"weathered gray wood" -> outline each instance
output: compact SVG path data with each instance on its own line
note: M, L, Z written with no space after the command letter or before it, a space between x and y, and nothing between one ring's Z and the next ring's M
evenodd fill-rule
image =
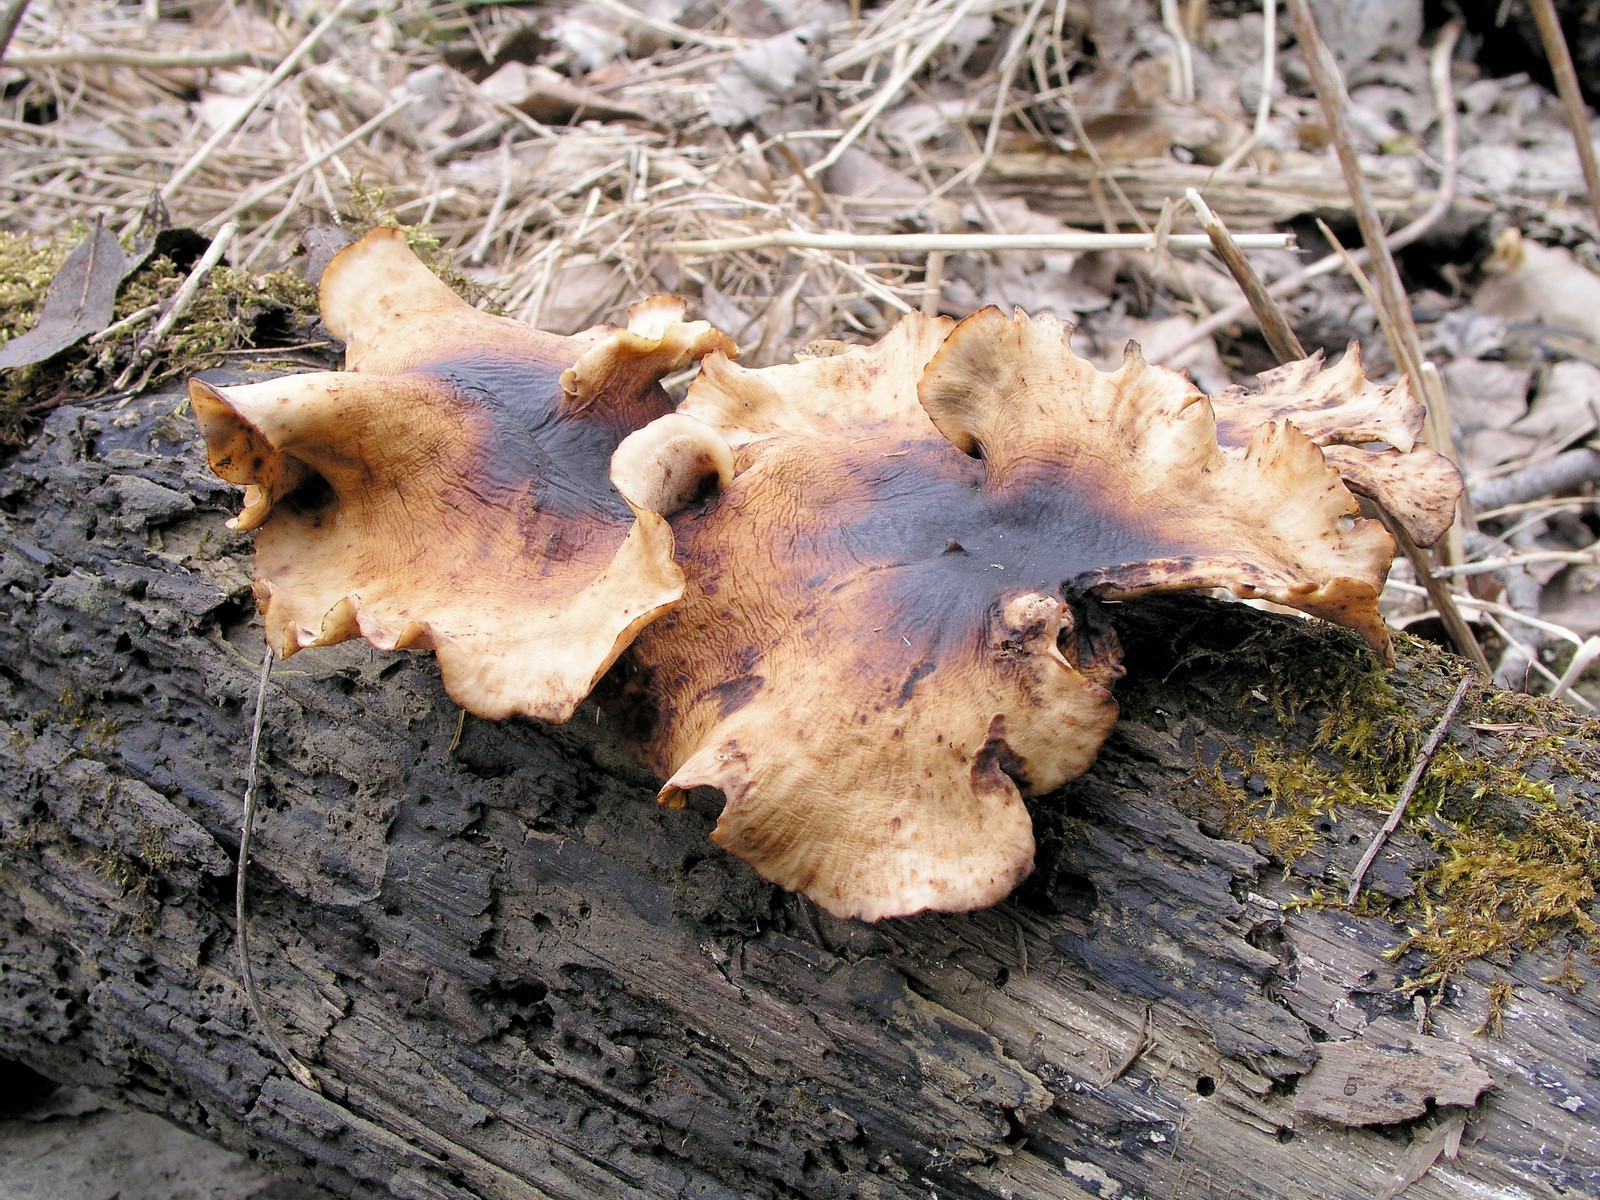
M715 804L659 811L649 781L613 747L604 700L561 729L468 721L453 752L457 718L428 659L347 646L297 655L273 675L253 887L257 973L266 1006L326 1088L320 1097L288 1080L249 1021L233 963L232 879L258 643L248 585L248 540L222 527L237 498L210 475L171 394L116 408L65 409L0 479L0 1052L58 1079L89 1083L281 1160L349 1196L1373 1197L1444 1142L1443 1114L1384 1129L1347 1129L1297 1113L1294 1093L1323 1041L1358 1035L1376 1018L1411 1020L1410 960L1388 960L1404 933L1383 919L1285 905L1325 877L1336 892L1382 814L1348 809L1292 872L1210 827L1200 768L1228 738L1307 737L1322 713L1313 708L1286 734L1250 696L1359 653L1342 633L1202 601L1155 602L1117 609L1131 672L1119 689L1127 716L1089 777L1035 806L1041 846L1037 873L1011 901L987 912L867 925L841 923L770 887L707 841ZM1573 994L1548 982L1561 958L1544 951L1458 977L1432 1011L1431 1033L1462 1045L1496 1083L1470 1114L1458 1157L1436 1162L1407 1196L1600 1194L1600 1011L1593 982ZM1425 729L1455 682L1449 659L1407 650L1392 680ZM1368 890L1403 896L1424 849L1403 830L1374 865ZM1500 1036L1480 1035L1491 977L1518 985ZM1598 762L1595 743L1570 738L1566 753ZM1592 780L1560 781L1593 804ZM1486 744L1463 724L1452 744ZM1267 639L1265 657L1234 648Z

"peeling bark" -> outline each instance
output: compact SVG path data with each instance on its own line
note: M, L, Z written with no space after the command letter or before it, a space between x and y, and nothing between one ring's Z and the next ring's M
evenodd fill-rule
M1274 677L1239 678L1263 660L1295 673L1360 652L1353 636L1237 607L1187 599L1114 606L1131 673L1117 688L1126 715L1090 775L1034 805L1040 866L1015 897L990 911L865 925L838 921L767 884L707 841L717 802L693 795L686 811L657 810L653 781L616 751L604 697L561 728L470 720L452 751L458 717L429 658L348 645L296 655L272 676L252 889L257 973L266 1007L325 1086L321 1097L287 1079L249 1019L233 964L232 877L260 635L248 586L249 540L223 528L238 501L210 472L172 393L125 407L63 409L0 482L0 1051L58 1080L90 1084L280 1161L347 1196L1373 1197L1434 1160L1461 1108L1381 1128L1348 1128L1298 1112L1294 1093L1326 1042L1413 1017L1412 959L1389 960L1405 932L1384 918L1285 904L1351 871L1383 813L1346 808L1291 871L1211 825L1200 768L1225 744L1281 731L1239 695L1272 693ZM1600 1017L1596 985L1557 986L1563 957L1553 948L1459 974L1432 1009L1430 1030L1495 1080L1470 1113L1459 1146L1409 1186L1406 1196L1595 1194L1600 1188ZM1460 668L1411 645L1391 679L1424 730L1436 718ZM1403 898L1428 848L1402 830L1375 863L1368 890ZM1481 1035L1493 979L1516 985L1500 1035ZM1569 736L1562 761L1600 762L1595 743ZM1557 788L1592 805L1594 780L1568 774ZM1309 742L1321 714L1309 710L1287 737ZM1461 725L1451 739L1480 746L1496 735Z

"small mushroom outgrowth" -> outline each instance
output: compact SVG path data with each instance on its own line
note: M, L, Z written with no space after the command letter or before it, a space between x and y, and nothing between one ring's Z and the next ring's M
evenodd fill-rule
M359 636L381 648L432 648L451 696L478 716L565 720L642 625L679 600L683 586L667 523L653 511L633 508L609 483L608 462L623 437L673 408L657 381L714 349L733 353L732 343L705 322L684 322L682 301L656 296L633 308L627 328L603 326L564 338L481 313L459 299L415 258L398 231L378 228L330 262L320 287L324 321L347 345L346 369L223 389L194 380L190 397L215 472L247 490L236 528L257 530L255 588L270 644L281 656Z
M1290 421L1320 448L1352 492L1375 500L1396 518L1419 545L1431 545L1444 535L1453 521L1463 482L1450 460L1418 442L1426 415L1423 404L1413 394L1406 376L1390 387L1382 387L1365 378L1359 346L1352 342L1337 364L1325 368L1322 353L1263 372L1259 391L1231 388L1212 397L1221 444L1241 446L1266 421Z
M665 475L709 477L709 466L672 471L651 457L683 452L709 464L716 434L735 447L733 480L671 516L687 587L682 602L640 632L626 661L646 758L667 779L660 801L680 805L687 789L712 786L726 798L713 838L779 885L803 892L836 915L870 920L925 910L966 911L1001 900L1031 869L1035 842L1023 797L1049 792L1088 767L1114 723L1121 652L1096 603L1156 591L1224 587L1347 624L1387 658L1391 646L1375 602L1394 549L1381 524L1358 519L1356 502L1317 446L1291 423L1269 419L1224 442L1212 404L1181 375L1145 364L1133 347L1119 371L1104 374L1071 351L1062 322L987 309L954 326L916 316L874 347L754 372L709 357L666 438L649 426L624 444L618 460ZM680 423L691 413L706 427L689 437Z

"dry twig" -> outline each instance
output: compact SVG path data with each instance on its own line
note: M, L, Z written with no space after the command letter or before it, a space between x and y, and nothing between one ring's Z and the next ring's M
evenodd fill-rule
M1472 675L1462 677L1446 709L1419 753L1415 763L1399 794L1388 818L1376 833L1354 872L1346 900L1346 905L1354 905L1359 895L1365 877L1387 839L1398 827L1432 757L1437 750L1462 703L1472 682Z
M1349 121L1349 99L1340 70L1321 37L1307 0L1287 0L1296 28L1304 62L1311 77L1334 148L1339 159L1356 218L1376 277L1376 287L1389 321L1393 323L1392 352L1409 377L1420 382L1423 357L1410 305L1391 254L1371 188L1359 160L1355 136Z
M1502 476L1475 484L1470 489L1473 505L1480 510L1496 509L1564 493L1600 481L1600 451L1581 448L1563 452L1553 457Z
M1260 325L1267 344L1279 361L1284 363L1305 358L1305 350L1279 307L1268 294L1260 278L1245 257L1237 241L1230 233L1225 224L1208 206L1197 191L1188 188L1186 198L1200 220L1202 227L1248 301Z
M996 251L1055 250L1088 252L1113 250L1154 252L1160 248L1186 250L1209 249L1210 239L1202 234L1166 236L1163 244L1154 234L1099 234L1080 232L1053 234L851 234L784 229L722 238L658 242L649 247L657 252L675 254L712 254L778 248L895 253L966 253ZM1239 247L1253 249L1284 249L1292 245L1291 234L1248 234L1234 238Z
M20 69L71 66L109 65L151 70L179 69L206 70L245 66L263 66L275 61L275 57L255 50L227 50L171 52L95 47L41 50L15 50L5 56L5 65Z
M1459 166L1459 138L1450 73L1451 57L1460 32L1460 22L1452 21L1442 29L1430 56L1430 79L1440 126L1443 158L1441 180L1427 209L1419 216L1383 240L1391 253L1417 241L1436 225L1455 201ZM1198 342L1211 337L1252 313L1250 302L1242 300L1201 320L1182 340L1169 347L1169 354L1175 355ZM1278 300L1292 294L1314 279L1333 273L1346 262L1343 255L1336 251L1267 285L1267 294ZM1350 253L1356 263L1364 266L1370 261L1370 252L1364 247ZM1275 0L1263 0L1269 8Z
M1597 221L1600 226L1600 167L1597 163L1590 131L1588 110L1583 98L1567 42L1562 30L1553 0L1530 0L1530 5L1574 139L1575 146L1585 180L1589 203Z
M147 372L158 352L161 341L193 304L210 272L222 259L227 252L237 232L237 224L230 222L220 230L174 296L166 312L153 328L143 337L131 360L113 386L112 392L120 392L127 388L136 373L142 370Z
M286 1045L262 1008L256 988L249 951L246 898L247 867L255 817L261 743L264 722L266 694L274 657L269 645L263 655L253 720L236 877L235 911L236 921L236 942L242 982L248 1004L275 1055L293 1077L305 1087L320 1094L322 1089L310 1071Z

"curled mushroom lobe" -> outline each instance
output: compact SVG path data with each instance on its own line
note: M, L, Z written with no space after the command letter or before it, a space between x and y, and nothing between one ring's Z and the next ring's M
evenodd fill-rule
M634 510L607 480L610 457L622 438L673 407L657 381L712 349L734 348L705 322L685 323L682 302L659 295L634 306L627 328L601 327L563 338L479 312L459 299L414 257L398 231L378 228L337 255L323 275L320 297L325 324L347 344L346 369L224 389L192 381L191 402L216 474L247 489L236 528L257 530L255 590L269 641L280 656L360 636L379 648L418 647L435 651L446 688L462 707L482 716L565 720L641 626L680 597L683 587L666 522L652 510Z
M1378 499L1424 543L1447 528L1461 482L1450 465L1415 443L1422 409L1404 388L1370 385L1354 352L1330 369L1313 360L1268 374L1259 392L1202 396L1183 375L1144 363L1135 346L1109 374L1075 354L1060 320L986 309L960 322L911 314L877 344L754 371L734 364L731 342L663 296L634 307L628 325L561 338L471 310L414 261L398 236L380 230L340 254L321 285L325 321L348 345L347 370L225 389L191 385L214 470L247 488L238 527L258 529L256 587L269 637L282 654L359 635L382 647L433 647L449 692L474 713L564 720L620 655L603 706L662 779L664 805L704 786L724 796L713 838L776 884L805 893L835 915L865 919L981 907L1004 898L1033 868L1034 838L1026 803L1085 771L1114 725L1122 652L1100 605L1158 591L1220 587L1350 626L1386 661L1393 656L1376 600L1394 550L1381 524L1360 517L1352 489ZM675 412L659 378L699 358L702 370Z
M673 422L701 421L704 443L720 433L735 451L735 477L707 503L693 503L672 518L686 589L682 601L640 632L627 660L628 686L648 720L641 742L670 806L696 786L719 789L726 802L713 838L779 885L803 892L834 914L865 919L984 906L1003 898L1031 869L1035 842L1023 797L1046 793L1087 769L1114 723L1121 651L1096 602L1165 590L1227 588L1351 626L1387 661L1392 649L1376 602L1394 547L1380 523L1364 519L1328 455L1276 406L1290 386L1277 376L1277 401L1208 400L1182 375L1146 364L1131 345L1121 369L1105 374L1072 351L1062 322L989 308L957 324L911 315L876 346L757 371L709 356ZM1300 381L1328 401L1316 427L1329 445L1350 444L1374 461L1417 450L1390 425L1412 425L1415 404L1405 392L1374 389L1348 363ZM660 440L647 426L618 454L618 487L632 496L629 474Z

